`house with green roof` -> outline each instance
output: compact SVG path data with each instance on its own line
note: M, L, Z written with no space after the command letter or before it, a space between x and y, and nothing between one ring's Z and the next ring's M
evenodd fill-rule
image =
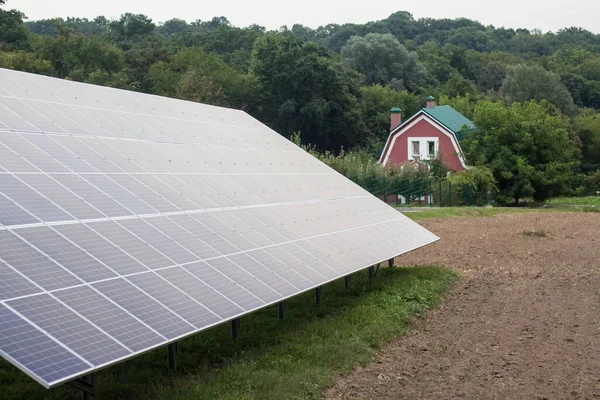
M450 170L461 171L468 168L459 143L469 131L476 129L473 122L450 106L436 106L434 97L430 96L426 99L426 106L406 121L402 121L402 111L399 107L390 109L391 125L390 133L379 161L384 165L391 165L400 166L411 163L422 163L438 157L443 161Z

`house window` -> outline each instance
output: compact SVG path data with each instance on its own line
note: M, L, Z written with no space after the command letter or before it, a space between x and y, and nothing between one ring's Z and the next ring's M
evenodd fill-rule
M435 157L436 155L435 146L435 142L433 141L428 141L428 153L429 157Z
M413 156L420 156L420 142L418 141L413 141L412 144L412 152Z

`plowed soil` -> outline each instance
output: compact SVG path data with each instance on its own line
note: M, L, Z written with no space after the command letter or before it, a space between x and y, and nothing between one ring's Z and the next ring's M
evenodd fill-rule
M338 380L337 384L325 394L329 399L600 399L600 213L520 213L516 214L501 214L488 218L461 218L425 221L421 223L442 238L439 242L397 259L396 263L402 265L444 265L461 273L463 277L446 297L442 305L417 322L411 331L382 350L371 365L359 368Z

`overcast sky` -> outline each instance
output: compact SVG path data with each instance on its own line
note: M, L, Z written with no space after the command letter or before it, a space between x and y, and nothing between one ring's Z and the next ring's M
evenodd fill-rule
M191 21L198 19L206 20L216 16L226 16L233 25L240 26L259 24L273 30L287 24L290 28L295 22L315 28L328 23L363 22L383 19L396 11L403 10L411 12L415 17L449 18L466 17L497 26L532 28L555 31L563 27L580 26L600 34L600 0L508 0L491 2L480 0L415 0L411 1L377 0L356 1L346 0L302 0L298 1L276 0L165 0L104 0L100 1L78 0L8 0L6 6L23 11L31 20L44 18L74 16L92 18L98 15L103 15L111 19L125 12L142 13L159 22L175 17Z

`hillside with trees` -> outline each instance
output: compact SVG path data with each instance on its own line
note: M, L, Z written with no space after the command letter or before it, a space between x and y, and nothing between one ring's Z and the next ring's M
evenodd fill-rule
M74 17L29 21L24 14L0 0L0 67L32 72L71 80L243 109L288 138L298 133L304 144L310 144L317 152L335 155L348 148L376 159L382 149L389 127L389 108L401 107L406 118L422 107L426 96L434 95L441 104L449 104L473 120L479 129L467 136L462 147L469 164L492 172L502 202L529 198L540 200L563 194L595 194L600 188L600 36L575 26L554 32L486 26L470 19L415 19L410 13L399 11L383 20L360 24L331 24L313 29L299 24L269 32L262 26L235 27L224 17L188 22L177 18L158 23L144 15L127 13L112 21L101 15L92 20Z

